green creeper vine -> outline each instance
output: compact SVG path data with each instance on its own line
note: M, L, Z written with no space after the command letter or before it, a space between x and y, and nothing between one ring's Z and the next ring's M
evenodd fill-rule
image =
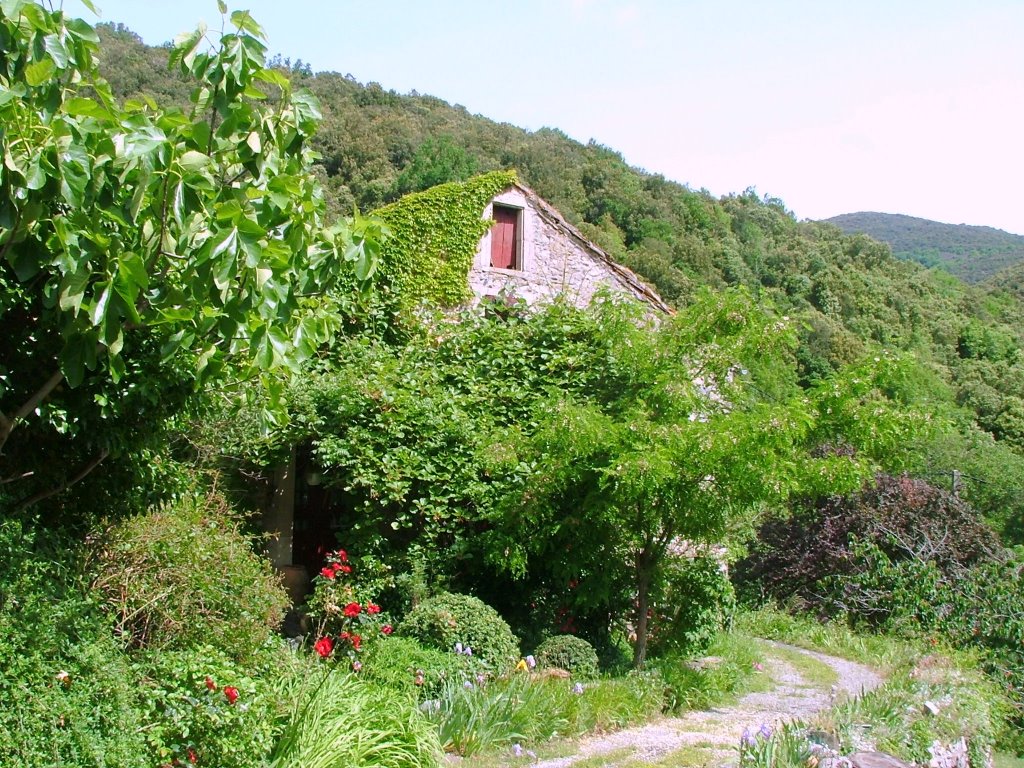
M384 220L393 232L382 251L379 275L404 307L412 307L424 301L444 307L454 306L466 300L469 294L467 277L480 239L493 224L493 220L481 218L484 208L494 196L512 185L516 180L515 171L496 171L475 177L467 181L442 184L422 192L411 194L376 211L375 215Z

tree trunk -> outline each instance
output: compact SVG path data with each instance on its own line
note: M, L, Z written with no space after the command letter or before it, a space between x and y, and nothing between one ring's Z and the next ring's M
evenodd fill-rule
M649 594L651 579L650 555L645 549L638 555L636 569L637 567L637 610L636 641L634 647L633 667L638 670L642 669L646 659L649 621Z

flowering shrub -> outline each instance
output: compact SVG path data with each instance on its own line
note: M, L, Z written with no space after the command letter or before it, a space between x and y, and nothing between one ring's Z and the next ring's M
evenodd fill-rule
M444 650L455 650L458 645L465 654L467 648L497 673L503 673L513 668L519 658L518 641L507 624L495 610L475 597L451 593L442 593L423 602L411 611L399 627L400 634L417 639L425 645Z
M276 714L276 698L270 687L270 675L257 675L238 665L216 648L202 646L186 651L167 651L152 655L138 666L144 681L140 690L147 713L144 731L155 765L190 764L244 768L262 766L273 746Z
M394 628L375 601L373 592L381 587L381 580L359 581L358 570L351 562L347 550L339 549L327 555L325 565L314 579L314 591L307 603L307 609L316 623L314 650L321 658L339 658L346 655L353 671L360 671L363 665L358 656L364 644L392 634Z

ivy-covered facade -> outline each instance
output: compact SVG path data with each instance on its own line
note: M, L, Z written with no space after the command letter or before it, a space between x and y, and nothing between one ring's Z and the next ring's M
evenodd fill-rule
M448 308L487 297L521 300L532 306L561 298L584 307L601 288L625 295L662 314L671 311L655 291L567 222L558 211L517 180L514 172L502 171L485 174L463 182L445 184L407 196L375 213L388 224L392 234L383 252L382 279L406 309L423 303Z

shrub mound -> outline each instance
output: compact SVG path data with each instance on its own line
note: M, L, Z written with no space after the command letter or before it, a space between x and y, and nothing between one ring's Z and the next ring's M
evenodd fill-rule
M859 558L853 550L853 541L872 543L893 561L930 560L945 575L992 560L1001 548L998 538L970 506L946 491L919 480L882 474L859 494L810 499L790 517L769 519L759 528L757 540L749 555L734 565L733 574L741 594L748 598L770 597L783 602L796 598L816 607L822 602L821 581L827 578L852 574L859 570Z
M363 665L362 676L365 680L405 693L415 693L419 699L434 699L439 696L447 681L454 681L459 684L466 680L474 679L477 673L484 671L484 665L479 659L444 651L431 647L425 647L412 637L392 637L368 645L362 657Z
M539 666L544 667L554 667L567 670L572 676L587 679L592 679L598 676L598 657L596 651L590 643L583 639L573 635L555 635L542 642L534 652Z
M58 765L70 768L116 768L120 766L149 764L142 732L143 714L130 661L110 636L104 614L86 592L77 575L78 555L72 542L54 534L39 537L50 545L40 544L35 533L15 520L0 520L0 703L0 765L32 768Z
M496 672L503 672L514 666L519 657L518 640L508 625L495 610L477 598L467 595L452 593L442 593L421 603L408 614L399 628L399 634L413 638L428 646L450 651L458 645L471 648L473 653L484 661Z
M185 650L207 644L237 660L246 660L267 642L282 619L288 598L269 563L254 553L251 540L242 532L241 521L220 496L188 497L117 523L100 535L99 569L93 585L116 618L116 628L126 646L137 649Z

